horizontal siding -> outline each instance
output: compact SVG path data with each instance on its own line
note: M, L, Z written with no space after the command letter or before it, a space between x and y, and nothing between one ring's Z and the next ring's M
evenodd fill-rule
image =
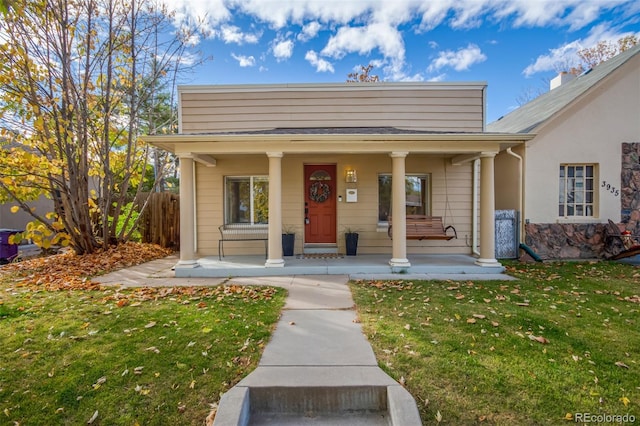
M349 90L349 85L337 91L333 85L331 90L318 87L313 90L291 88L287 90L261 90L251 91L238 88L235 92L228 89L216 91L214 86L204 91L183 90L180 95L182 133L200 133L287 128L332 127L393 127L437 131L482 131L484 116L484 96L482 88L454 88L440 89L431 85L414 85L411 90L395 90L389 87L383 88L374 86L370 89Z
M378 228L378 174L391 172L391 158L387 155L324 155L318 156L288 155L282 158L282 178L283 184L282 211L283 225L296 232L295 253L303 252L304 232L304 191L302 182L304 164L337 164L338 194L344 196L348 185L344 182L343 173L348 166L358 171L358 203L337 202L337 217L338 250L344 253L344 233L347 228L355 229L360 233L358 253L391 253L392 244L385 229ZM449 241L408 241L408 253L470 253L471 227L472 199L472 165L455 166L445 165L444 157L411 155L406 160L406 173L431 173L432 214L442 216L446 225L453 225L458 233L458 239ZM217 256L219 235L218 226L223 223L223 184L225 176L268 174L268 160L266 156L229 156L221 159L216 167L211 168L196 164L196 183L197 251L199 256ZM240 254L264 255L264 242L225 242L225 253L229 255Z

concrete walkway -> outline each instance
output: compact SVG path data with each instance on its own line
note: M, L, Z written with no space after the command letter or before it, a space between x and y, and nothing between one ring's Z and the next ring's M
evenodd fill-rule
M346 275L330 275L312 276L307 275L291 277L241 278L230 279L232 283L247 285L268 284L283 287L289 292L281 319L260 360L258 368L222 397L214 425L278 424L421 425L420 419L415 402L408 392L379 368L374 354L358 322Z
M165 258L97 277L91 280L107 285L120 285L124 287L157 286L205 286L227 284L279 286L287 290L288 294L282 315L256 369L222 397L214 425L305 425L421 425L416 402L405 389L379 368L373 351L361 329L347 282L351 278L374 279L429 279L423 275L307 275L224 278L176 278L172 269L178 259L174 256ZM511 278L501 274L442 274L441 279L500 279Z

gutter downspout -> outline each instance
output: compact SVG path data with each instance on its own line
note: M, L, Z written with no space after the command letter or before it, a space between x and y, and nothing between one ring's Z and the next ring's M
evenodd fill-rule
M472 253L477 256L480 256L478 245L478 198L479 194L478 187L478 176L480 161L478 158L473 161L473 179L472 210Z
M522 201L523 193L523 157L517 154L512 151L510 146L506 151L508 154L514 157L518 160L518 200L519 222L518 226L519 230L519 243L523 242L524 229L523 226L523 199Z

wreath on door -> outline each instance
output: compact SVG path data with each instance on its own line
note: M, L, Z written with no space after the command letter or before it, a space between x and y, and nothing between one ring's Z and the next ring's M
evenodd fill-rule
M325 201L329 198L330 194L330 189L329 185L325 183L320 181L315 181L310 187L309 193L309 197L313 202L321 203Z

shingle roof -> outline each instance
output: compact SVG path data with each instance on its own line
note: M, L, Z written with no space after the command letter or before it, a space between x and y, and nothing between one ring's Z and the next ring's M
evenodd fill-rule
M640 53L640 44L639 44L591 69L572 80L546 93L495 121L487 125L486 130L490 132L503 133L530 133L537 127L551 118L556 114L623 65L633 57Z

